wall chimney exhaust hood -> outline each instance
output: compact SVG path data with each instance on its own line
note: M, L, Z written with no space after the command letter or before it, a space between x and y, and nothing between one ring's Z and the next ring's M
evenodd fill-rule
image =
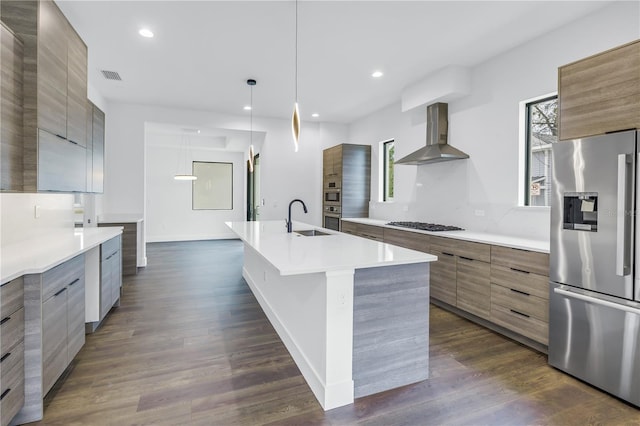
M426 146L394 162L394 164L420 165L453 160L469 158L469 155L451 146L447 143L448 137L448 103L435 103L427 106L426 141Z

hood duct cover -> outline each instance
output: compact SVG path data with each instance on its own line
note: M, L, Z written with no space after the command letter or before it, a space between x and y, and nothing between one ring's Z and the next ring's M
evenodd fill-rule
M436 103L427 106L427 135L426 146L394 162L396 164L419 165L461 159L469 158L469 155L451 146L447 143L448 135L448 104L444 103Z

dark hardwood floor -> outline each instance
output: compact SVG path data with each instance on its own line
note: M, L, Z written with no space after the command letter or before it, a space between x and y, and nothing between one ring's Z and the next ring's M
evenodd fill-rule
M65 379L60 381L47 397L43 424L78 425L236 425L278 424L301 425L318 424L341 425L526 425L530 424L593 425L640 424L640 411L548 366L546 356L431 305L430 380L359 399L352 405L324 412L316 400L241 276L242 246L238 240L148 244L148 266L135 276L126 278L120 307L113 310L97 332L89 336Z

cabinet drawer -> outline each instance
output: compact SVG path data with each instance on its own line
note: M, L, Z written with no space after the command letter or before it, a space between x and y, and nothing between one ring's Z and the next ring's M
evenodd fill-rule
M548 317L549 305L548 300L500 286L492 283L491 290L491 302L492 306L499 305L507 309L517 311L513 313L521 313L548 323Z
M79 255L45 272L42 276L42 300L45 301L66 286L73 282L74 280L79 279L84 276L84 255Z
M383 228L383 232L384 242L398 246L423 252L427 252L429 245L429 235L408 231L397 230L388 228Z
M12 349L16 344L24 339L24 308L20 308L19 310L2 318L0 328L0 346L2 349L3 354Z
M434 298L453 306L456 306L457 291L456 276L456 259L454 255L446 255L441 252L435 251L431 253L438 257L438 261L430 263L430 295Z
M16 311L24 306L24 285L23 278L20 277L4 284L0 288L0 319Z
M509 268L534 273L549 277L549 255L545 253L536 252L499 246L492 246L491 251L491 260L492 264L505 266Z
M382 242L384 238L383 232L384 228L382 227L357 223L357 234L362 237Z
M514 313L509 309L497 304L491 306L491 321L496 324L520 334L533 340L548 346L548 323L532 317L527 317L521 314Z
M549 294L549 286L548 282L549 278L545 276L513 269L507 267L491 264L491 282L499 285L505 287L520 291L529 294L548 300Z
M24 380L23 376L17 375L17 377L13 374L16 367L20 368L23 367L24 353L24 342L22 341L9 351L2 355L0 359L0 378L1 388L0 392L4 392L8 388L15 387L16 383L20 381L20 379Z
M341 221L341 228L342 232L352 234L356 234L357 232L357 224L353 222L349 221Z
M22 407L24 404L24 396L25 392L24 385L24 347L22 343L16 348L16 352L12 352L11 356L6 358L4 362L11 362L11 366L2 364L1 380L2 386L0 396L0 420L2 425L7 425Z
M465 241L458 240L457 245L457 250L456 254L461 257L465 257L467 258L484 262L490 262L491 258L491 246L487 244Z
M101 260L104 261L120 249L120 235L113 238L101 244Z
M490 264L476 260L469 260L459 257L457 260L457 307L480 317L489 319L490 313L491 303L490 270Z
M455 255L457 250L457 246L458 240L453 239L444 237L430 236L430 250L442 253L446 253Z

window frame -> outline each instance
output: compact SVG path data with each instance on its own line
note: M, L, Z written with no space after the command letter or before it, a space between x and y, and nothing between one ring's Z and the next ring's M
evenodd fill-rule
M388 151L387 146L391 144L394 149L395 147L395 139L390 139L385 141L381 142L382 152L382 202L390 202L394 201L394 194L390 197L388 196L389 176L389 164ZM392 187L392 192L394 189ZM395 172L394 177L395 179ZM395 166L395 160L394 163Z
M549 209L551 206L545 206L531 205L531 162L532 158L531 143L531 116L530 109L532 105L554 100L558 101L558 93L555 92L525 100L520 103L521 107L521 142L522 151L521 158L521 178L519 192L521 195L519 205L526 208L536 208Z

